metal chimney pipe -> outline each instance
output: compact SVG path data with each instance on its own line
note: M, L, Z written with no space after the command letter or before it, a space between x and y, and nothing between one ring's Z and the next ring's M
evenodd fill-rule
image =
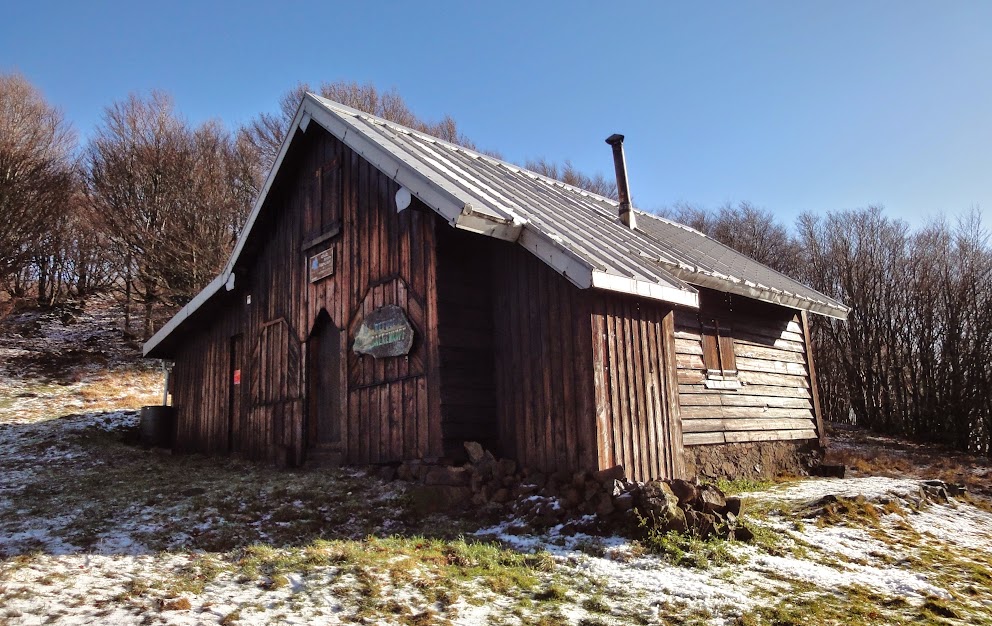
M616 176L619 201L619 216L622 223L631 229L636 229L636 218L631 207L630 196L623 145L624 136L620 134L614 134L607 138L606 142L612 146Z

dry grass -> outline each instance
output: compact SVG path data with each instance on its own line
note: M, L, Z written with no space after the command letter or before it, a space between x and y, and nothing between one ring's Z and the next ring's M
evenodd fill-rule
M101 372L85 380L77 393L79 397L84 403L87 410L103 410L136 409L148 405L161 403L161 388L163 384L163 374L156 369L133 368Z

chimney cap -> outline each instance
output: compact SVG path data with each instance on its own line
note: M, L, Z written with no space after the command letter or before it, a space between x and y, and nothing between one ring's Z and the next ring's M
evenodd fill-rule
M619 143L622 143L624 139L624 135L615 133L606 139L606 143L611 145L615 145Z

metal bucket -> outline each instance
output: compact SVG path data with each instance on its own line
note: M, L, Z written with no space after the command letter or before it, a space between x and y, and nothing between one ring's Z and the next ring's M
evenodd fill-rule
M175 438L175 415L174 408L170 406L155 405L142 407L140 415L140 441L142 445L149 447L161 447L172 448Z

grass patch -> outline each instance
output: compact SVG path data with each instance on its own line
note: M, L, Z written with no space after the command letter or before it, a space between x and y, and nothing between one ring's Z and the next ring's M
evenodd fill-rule
M716 481L716 487L728 495L732 495L754 491L763 491L775 485L775 481L768 479L761 479L739 478L731 480L725 478L721 478Z
M648 551L662 557L668 562L674 565L699 569L704 569L738 562L728 549L728 541L717 538L703 539L682 533L672 531L664 533L655 529L649 529L647 537L641 541Z

